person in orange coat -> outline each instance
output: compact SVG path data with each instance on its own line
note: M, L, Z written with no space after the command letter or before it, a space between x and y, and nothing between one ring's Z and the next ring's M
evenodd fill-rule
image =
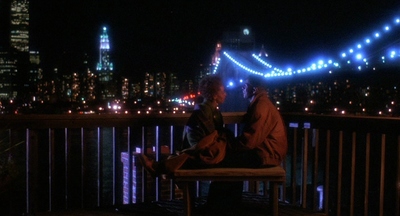
M267 93L262 84L262 79L253 76L248 77L243 87L242 86L243 97L249 100L250 104L243 119L244 127L242 133L238 138L241 145L248 149L256 150L257 154L262 161L262 166L276 166L281 164L286 155L288 146L287 143L287 139L286 128L282 118L279 112L269 98Z

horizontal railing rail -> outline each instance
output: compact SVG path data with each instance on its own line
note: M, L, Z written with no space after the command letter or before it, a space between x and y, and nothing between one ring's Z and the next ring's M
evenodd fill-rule
M144 174L142 168L137 163L134 151L146 151L154 154L157 159L178 149L182 139L183 127L191 114L127 115L113 115L0 115L0 209L6 213L32 213L40 211L52 211L56 209L68 209L127 204L144 201L179 198L179 193L171 182L160 178L153 181ZM282 190L281 200L305 208L324 212L330 215L399 215L400 191L400 118L353 116L337 116L294 114L282 114L287 127L289 146L288 154L284 163L287 173L287 181ZM223 113L225 124L237 134L239 134L243 113Z

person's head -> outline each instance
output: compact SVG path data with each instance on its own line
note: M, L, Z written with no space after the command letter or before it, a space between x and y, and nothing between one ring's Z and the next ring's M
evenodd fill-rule
M245 81L245 83L242 88L243 97L246 99L250 99L250 100L262 89L264 89L264 86L263 77L254 75L249 75Z
M200 81L199 86L199 91L202 96L203 96L205 101L209 101L213 102L217 104L220 104L224 102L226 97L226 94L222 80L219 76L214 75L210 75L205 77Z

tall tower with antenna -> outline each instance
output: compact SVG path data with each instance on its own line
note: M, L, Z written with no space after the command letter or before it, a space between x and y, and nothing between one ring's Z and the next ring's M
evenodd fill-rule
M103 33L100 35L99 58L96 69L98 73L98 90L97 92L100 99L114 99L116 95L117 90L114 75L114 71L113 64L110 60L110 43L106 27L103 27Z
M100 71L112 71L113 69L113 65L110 61L109 50L110 52L110 43L109 38L107 32L107 28L105 27L103 27L103 32L100 36L100 40L99 61L97 65L97 70Z

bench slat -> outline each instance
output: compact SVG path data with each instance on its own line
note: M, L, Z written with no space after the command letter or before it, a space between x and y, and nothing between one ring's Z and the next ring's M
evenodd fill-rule
M203 177L207 176L214 177L244 177L242 178L251 177L279 177L285 177L285 170L281 167L277 167L265 168L221 168L199 169L192 169L178 170L174 172L175 178L188 177Z

